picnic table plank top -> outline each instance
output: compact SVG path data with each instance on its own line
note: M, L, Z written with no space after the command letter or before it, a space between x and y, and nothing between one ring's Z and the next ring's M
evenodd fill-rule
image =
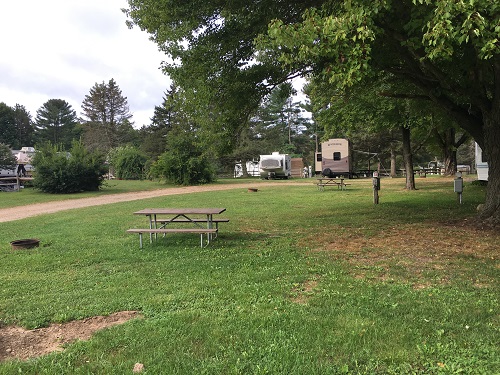
M225 211L227 208L147 208L133 213L139 215L153 215L158 214L156 215L166 214L166 215L170 214L174 215L181 214L193 214L208 215L219 214Z

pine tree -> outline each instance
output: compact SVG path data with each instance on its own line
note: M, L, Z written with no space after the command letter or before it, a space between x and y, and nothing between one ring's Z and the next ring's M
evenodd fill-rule
M89 94L85 96L82 106L82 114L84 117L84 141L87 146L92 149L99 149L107 151L122 144L123 139L127 136L133 123L129 120L133 117L129 110L127 98L123 96L122 92L114 79L110 79L108 83L96 83L90 90Z
M11 147L15 147L16 134L15 121L15 111L11 107L4 103L0 101L0 143L3 143Z
M72 109L71 105L64 100L60 99L50 99L37 110L36 122L36 126L35 130L37 139L40 142L49 141L53 144L61 145L67 151L71 146L73 139L78 138L77 129L78 120L77 119L76 111Z
M16 130L16 148L20 148L26 146L33 146L34 125L32 119L31 114L26 109L24 105L17 104L13 107L14 113L14 119Z

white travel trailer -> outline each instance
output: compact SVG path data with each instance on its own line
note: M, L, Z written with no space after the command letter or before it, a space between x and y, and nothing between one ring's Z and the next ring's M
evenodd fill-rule
M291 175L291 157L287 154L281 154L278 152L274 152L270 155L260 155L260 160L259 164L260 176L263 179L288 179Z
M478 180L481 180L488 181L488 178L489 170L486 156L483 153L481 149L477 143L475 143L475 160L477 175Z
M327 177L334 177L343 176L351 178L353 174L352 167L351 145L348 139L335 138L321 143L321 152L316 152L315 157L315 170L316 174L321 174Z
M22 147L21 150L13 150L11 151L13 155L17 160L17 165L14 169L10 170L4 169L0 170L0 177L14 177L22 174L26 175L30 175L33 169L31 163L31 159L35 153L35 149L32 147ZM24 171L21 169L24 168Z
M250 176L256 177L260 176L259 166L259 162L257 161L248 161L244 164L246 165L247 174ZM241 162L237 162L235 165L234 174L234 178L238 178L243 176L243 171Z

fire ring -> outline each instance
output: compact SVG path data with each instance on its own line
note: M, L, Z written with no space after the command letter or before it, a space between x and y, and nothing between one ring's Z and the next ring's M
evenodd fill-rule
M39 246L40 240L36 239L22 239L18 240L12 241L9 243L11 244L11 248L15 250L22 249L29 249L34 248Z

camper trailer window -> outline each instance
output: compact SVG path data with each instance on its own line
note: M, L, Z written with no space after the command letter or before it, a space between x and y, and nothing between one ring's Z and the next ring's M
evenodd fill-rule
M316 157L316 161L321 162L322 160L322 155L321 153L317 153Z
M341 160L341 153L339 152L334 152L333 155L333 160L337 161Z

